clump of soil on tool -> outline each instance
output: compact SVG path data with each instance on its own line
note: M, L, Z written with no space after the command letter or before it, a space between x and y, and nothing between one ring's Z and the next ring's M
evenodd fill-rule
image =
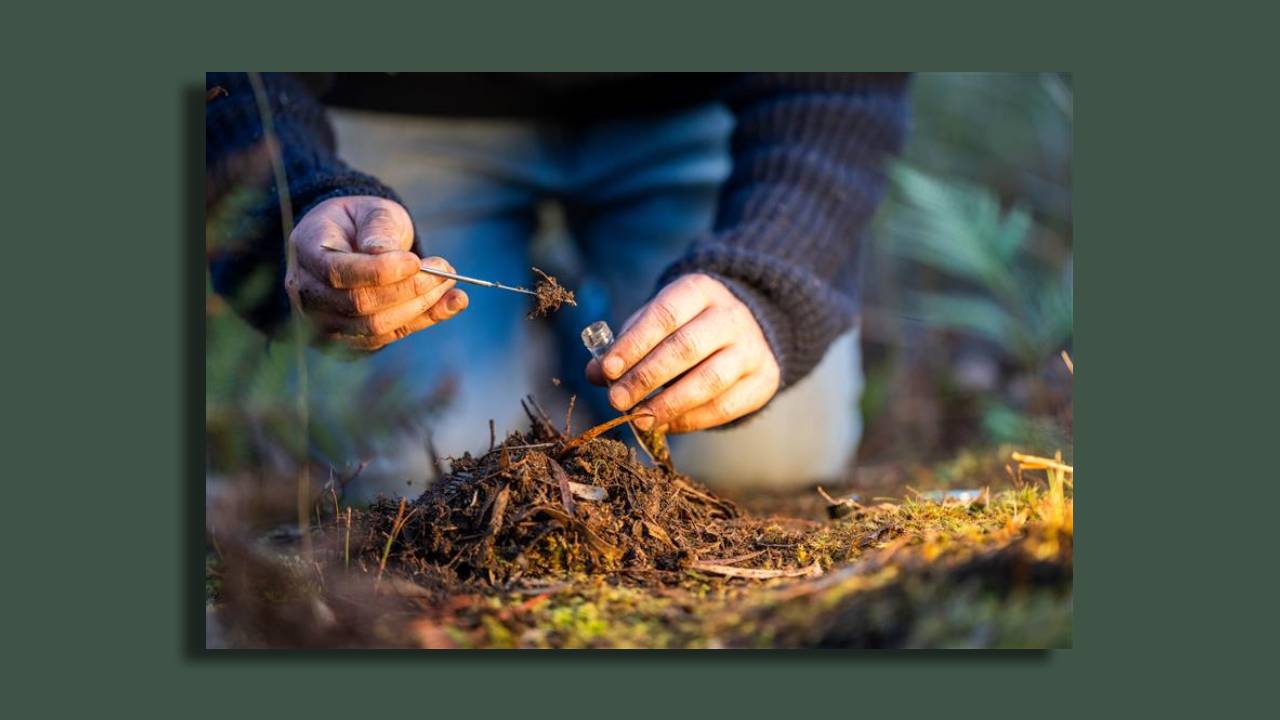
M620 423L620 418L572 437L556 428L536 406L526 408L534 422L530 432L513 434L481 456L453 459L452 471L409 505L386 500L373 506L367 516L365 557L387 557L397 571L411 575L450 573L459 581L477 580L498 584L524 577L564 576L577 573L609 573L640 582L682 577L689 570L731 577L767 578L807 574L815 569L798 563L788 531L772 521L742 516L735 506L687 478L664 467L648 467L624 444L600 435Z
M576 307L576 300L573 292L561 286L556 278L535 267L533 271L540 276L534 290L536 294L536 306L529 314L528 318L544 317L550 313L557 311L564 303Z

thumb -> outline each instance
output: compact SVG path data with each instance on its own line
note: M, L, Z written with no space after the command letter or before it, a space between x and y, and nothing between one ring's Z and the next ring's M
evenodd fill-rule
M368 206L359 214L355 244L358 252L369 254L377 254L395 251L405 251L411 248L413 240L413 227L406 211L398 205L389 201L381 200Z

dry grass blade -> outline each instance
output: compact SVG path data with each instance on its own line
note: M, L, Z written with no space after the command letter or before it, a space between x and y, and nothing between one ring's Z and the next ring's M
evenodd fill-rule
M1053 459L1013 452L1010 457L1018 464L1019 472L1025 469L1032 470L1045 470L1050 490L1046 496L1047 510L1046 514L1050 522L1061 527L1067 520L1067 511L1064 487L1073 484L1074 468L1062 462L1061 452L1057 452Z
M696 570L731 577L761 580L788 577L819 577L823 572L820 564L816 562L806 568L788 569L763 569L743 568L720 564L701 562L692 563L691 567Z
M346 513L346 529L344 543L344 567L349 569L350 563L350 544L352 517L352 508L348 506Z
M1048 458L1020 453L1015 451L1011 453L1011 458L1020 465L1022 469L1035 470L1042 470L1055 469L1066 473L1073 474L1073 466L1062 463L1060 458L1056 460Z
M566 412L564 433L567 437L572 435L571 428L571 420L576 402L576 395L570 395Z
M412 511L408 516L405 515L406 499L402 498L400 501L398 513L393 523L392 529L388 534L387 540L382 553L379 565L378 575L375 581L375 590L379 587L383 574L385 570L390 551L396 537L407 521L412 515Z
M295 245L288 240L294 229L293 206L283 154L275 129L271 106L261 73L251 71L248 75L252 87L263 136L270 160L275 184L282 229L281 241L283 245L287 272L292 275L297 266ZM295 402L299 447L306 448L309 441L309 383L305 350L309 333L305 322L299 296L296 292L287 292L291 310L290 326L294 347L294 362L297 374ZM312 558L309 510L311 489L310 464L303 459L298 465L296 504L298 524L302 534L302 553L305 558ZM207 102L212 99L207 95Z

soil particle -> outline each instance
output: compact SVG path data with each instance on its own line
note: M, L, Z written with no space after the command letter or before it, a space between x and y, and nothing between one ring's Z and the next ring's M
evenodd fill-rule
M536 307L529 313L528 318L544 317L551 313L557 311L564 303L576 307L576 301L573 293L559 284L556 278L535 267L532 270L540 277L534 289L536 296Z

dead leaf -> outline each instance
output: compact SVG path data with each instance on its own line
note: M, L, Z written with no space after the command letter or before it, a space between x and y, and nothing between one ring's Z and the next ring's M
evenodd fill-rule
M575 509L572 490L570 486L570 481L562 466L555 460L549 457L547 459L552 472L559 486L561 496L562 504L566 513L572 518L575 513Z

